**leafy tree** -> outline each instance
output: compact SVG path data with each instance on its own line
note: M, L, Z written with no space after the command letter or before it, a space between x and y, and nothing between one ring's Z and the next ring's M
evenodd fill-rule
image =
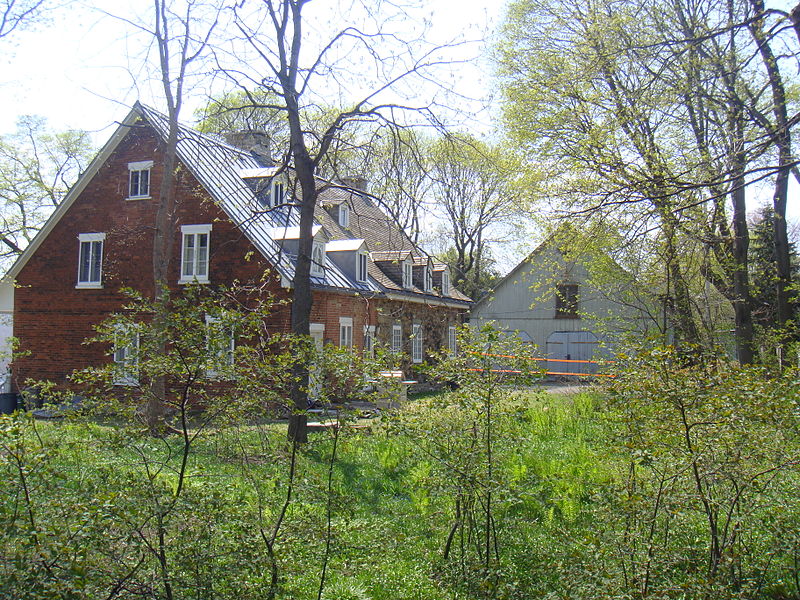
M71 186L86 167L93 153L89 136L85 131L49 132L44 118L28 116L19 119L17 123L17 131L11 135L0 137L0 200L2 204L0 239L3 244L0 254L3 262L8 263L21 253L62 200Z
M774 234L774 211L771 205L763 205L758 210L751 223L750 268L752 273L754 318L757 324L764 328L771 329L780 329L781 325L775 302L775 287L778 283L778 273L775 255ZM794 244L790 244L791 272L791 280L796 284L800 275L800 268L794 248ZM796 296L791 299L792 315L795 316L798 308Z
M546 191L569 201L572 212L593 211L628 221L631 235L654 237L661 251L672 324L680 340L692 344L701 339L702 312L693 307L692 272L700 265L700 273L729 300L735 312L737 351L743 364L753 359L753 339L747 259L746 185L768 164L765 153L772 144L760 114L769 114L777 96L765 93L774 77L754 59L765 45L752 43L758 32L747 29L764 17L742 0L722 6L712 2L597 2L584 10L545 0L525 0L512 5L501 50L506 100L506 119L517 142L553 175L554 184ZM687 255L686 244L690 239L708 257L698 260ZM795 54L791 38L762 35L762 41L787 42Z
M304 13L308 0L267 0L256 4L239 4L234 11L235 23L242 35L234 65L227 72L238 88L244 91L251 105L282 114L287 123L288 145L277 152L293 171L292 197L299 211L299 246L293 281L292 332L307 337L313 300L310 276L314 213L319 192L317 177L325 165L351 142L350 132L366 123L380 123L390 126L407 126L409 121L401 122L401 114L429 115L428 107L411 100L406 103L398 100L397 94L414 79L421 80L443 61L440 48L424 42L420 33L411 41L385 27L398 15L390 13L395 9L404 14L403 9L388 5L355 4L347 13L352 25L341 26L331 37L321 40L315 35L309 35L307 18ZM298 361L294 368L296 382L291 393L295 409L290 421L289 436L296 441L306 441L308 365ZM338 91L354 97L343 109L331 111L323 100ZM354 87L344 82L345 61L359 74L360 86ZM256 91L271 100L260 103Z
M503 226L508 224L513 216L519 214L522 193L516 178L518 166L500 147L493 147L470 136L447 136L434 144L430 151L429 177L432 181L431 195L434 212L441 214L445 223L440 230L448 244L452 244L443 256L452 258L448 263L452 267L454 284L475 299L485 291L493 278L490 248Z

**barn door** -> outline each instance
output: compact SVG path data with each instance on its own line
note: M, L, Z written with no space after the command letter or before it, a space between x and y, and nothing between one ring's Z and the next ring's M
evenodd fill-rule
M593 333L585 331L572 331L570 332L554 332L548 337L547 342L548 371L558 373L597 373L597 365L584 363L559 362L565 360L592 361L598 353L599 341Z

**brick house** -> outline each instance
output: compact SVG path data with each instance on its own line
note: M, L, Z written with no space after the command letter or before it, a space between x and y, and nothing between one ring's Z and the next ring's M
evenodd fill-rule
M154 223L162 171L162 154L168 128L166 116L137 103L7 275L14 283L13 331L26 355L13 363L12 372L16 387L29 378L63 384L74 370L115 359L101 345L81 343L94 334L94 326L121 307L127 298L119 291L127 286L149 295L153 292L152 259ZM422 362L429 353L453 343L453 331L469 309L471 301L450 285L448 268L433 261L384 214L359 179L335 183L321 181L312 262L313 307L310 332L317 341L369 349L375 342L406 355L406 363ZM227 286L237 282L259 282L279 299L290 299L297 248L298 215L286 199L292 186L288 171L273 164L258 135L235 135L229 144L182 126L179 134L176 190L177 206L169 280L176 289L188 283ZM290 330L290 307L287 303L276 311L270 324L277 332Z

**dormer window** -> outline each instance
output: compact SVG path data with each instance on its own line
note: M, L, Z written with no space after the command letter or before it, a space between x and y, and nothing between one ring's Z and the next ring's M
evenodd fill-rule
M320 241L314 241L312 248L310 275L317 277L324 277L325 273L324 267L325 259L325 252L324 243Z
M450 296L450 277L449 272L446 268L442 273L441 287L441 291L443 296Z
M256 195L262 207L267 208L273 208L284 204L285 200L285 180L277 178L273 178L265 181L263 180L256 186Z
M426 265L424 271L424 291L427 293L431 293L433 290L433 277L431 267L428 265Z
M150 171L153 165L153 160L134 162L128 164L129 172L129 190L128 199L141 199L150 197Z
M348 205L343 203L339 207L338 217L339 225L344 228L349 228L349 215L350 211Z
M278 179L274 179L272 186L272 206L275 207L279 206L285 203L285 181Z
M408 289L412 288L413 267L413 263L409 258L403 262L402 283L403 288Z
M368 253L360 250L357 254L356 278L359 283L367 283L368 271Z

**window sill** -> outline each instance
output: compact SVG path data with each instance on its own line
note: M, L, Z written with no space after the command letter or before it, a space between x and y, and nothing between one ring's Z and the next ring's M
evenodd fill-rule
M580 315L562 314L555 314L555 319L579 320L581 318Z
M153 196L148 195L146 196L130 196L125 198L125 201L149 200L151 200Z
M208 278L203 279L191 278L180 278L177 283L180 285L199 284L209 284L210 282Z
M101 283L78 283L75 287L75 289L103 289L103 284Z

